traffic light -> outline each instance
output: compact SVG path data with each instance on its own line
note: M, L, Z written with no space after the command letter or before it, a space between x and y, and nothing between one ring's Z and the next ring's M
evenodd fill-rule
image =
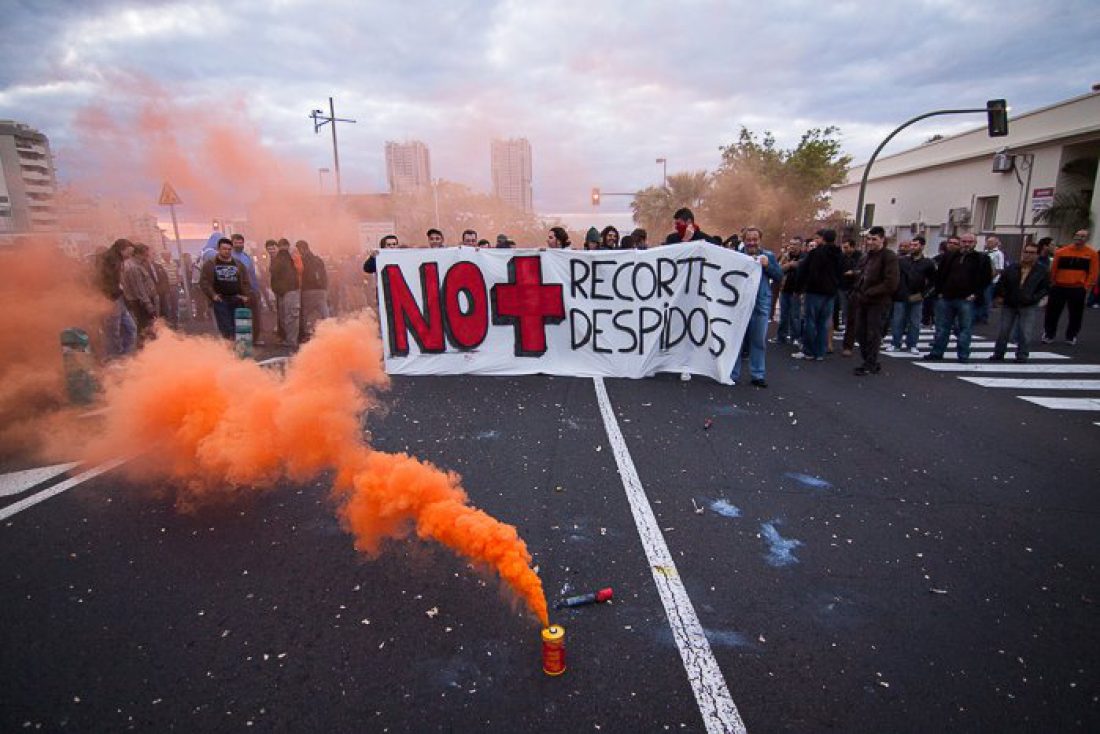
M591 202L593 206L600 206L600 188L593 188L591 192Z
M1007 136L1009 132L1008 118L1006 101L1002 99L987 101L988 133L990 137L1000 137Z

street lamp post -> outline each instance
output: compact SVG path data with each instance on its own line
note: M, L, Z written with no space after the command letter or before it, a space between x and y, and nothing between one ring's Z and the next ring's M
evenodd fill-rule
M354 123L357 121L352 119L336 118L334 110L334 100L329 96L330 110L329 116L324 116L323 110L315 109L311 111L310 117L313 121L315 134L319 133L320 129L327 124L331 126L335 173L336 175L336 192L338 197L342 195L342 187L339 158L338 153L336 123L341 122Z
M896 128L881 142L865 165L859 191L855 215L856 233L860 232L864 225L864 214L863 210L866 188L871 168L880 152L900 131L917 122L935 116L961 114L987 113L988 119L988 129L990 137L1000 137L1008 134L1007 108L1005 100L989 100L985 108L978 108L938 110L920 115L909 120Z

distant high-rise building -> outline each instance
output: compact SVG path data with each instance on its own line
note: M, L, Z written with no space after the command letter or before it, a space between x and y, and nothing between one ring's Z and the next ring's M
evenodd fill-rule
M493 140L491 146L491 169L493 194L512 206L526 212L533 212L532 172L531 146L526 138L503 140Z
M429 149L423 142L414 140L401 143L387 140L385 147L387 177L391 193L402 193L431 185L431 171Z
M54 166L47 136L25 124L3 119L0 123L0 233L24 233L57 229L59 222L55 205L56 183Z

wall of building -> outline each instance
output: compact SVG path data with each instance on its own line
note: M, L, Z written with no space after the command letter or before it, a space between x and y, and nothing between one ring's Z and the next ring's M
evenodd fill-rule
M875 204L873 223L895 231L897 236L908 236L913 230L926 231L932 245L954 230L996 234L1017 242L1023 235L1067 239L1070 233L1033 221L1032 193L1035 189L1054 188L1057 194L1079 189L1092 190L1093 222L1100 222L1097 210L1097 182L1069 181L1062 171L1065 164L1076 157L1100 156L1100 94L1090 94L1011 118L1009 137L989 138L984 127L876 160L866 189L865 204ZM850 168L846 183L834 188L832 205L835 209L855 214L863 165ZM1017 157L1015 172L993 173L993 155L1005 147ZM982 222L984 197L998 197L995 221ZM970 209L970 222L949 220L950 210Z

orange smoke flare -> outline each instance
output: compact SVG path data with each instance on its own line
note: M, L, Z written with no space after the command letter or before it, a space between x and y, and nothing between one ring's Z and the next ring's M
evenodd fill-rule
M419 538L435 540L474 562L492 568L546 626L547 602L526 546L514 528L471 506L458 476L404 454L375 452L361 440L360 414L370 406L370 396L362 387L381 388L389 382L381 366L381 347L374 321L363 315L355 320L322 322L315 337L292 360L283 378L252 362L235 359L228 344L211 338L187 338L165 331L127 364L106 388L108 410L104 435L88 448L89 459L102 460L151 446L125 470L140 479L169 478L178 489L177 503L184 508L267 487L283 476L301 481L329 469L336 469L334 492L345 527L354 535L357 550L377 554L383 540L407 537L414 530Z

